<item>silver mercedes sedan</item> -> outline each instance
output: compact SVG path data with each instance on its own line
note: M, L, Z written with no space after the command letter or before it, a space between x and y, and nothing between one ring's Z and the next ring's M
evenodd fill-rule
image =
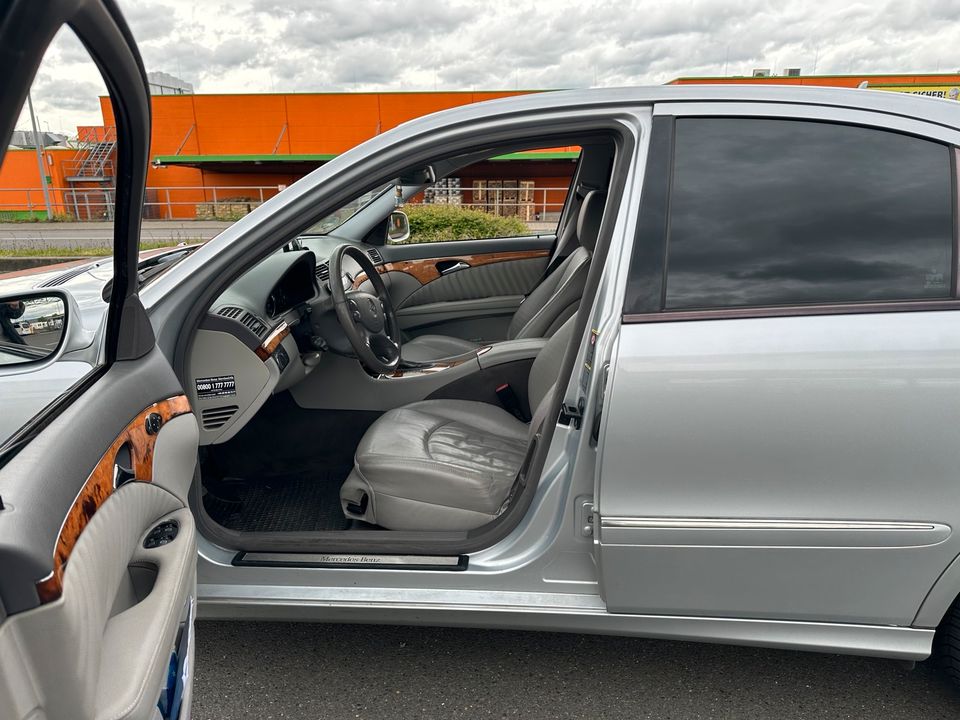
M148 97L136 48L112 2L89 0L55 17L21 1L0 12L0 28L47 26L67 20L102 63L120 119L121 165L111 293L91 369L0 441L0 706L12 717L154 717L182 717L189 704L194 616L477 626L589 632L850 653L919 661L934 654L960 680L960 482L960 446L950 429L960 426L960 295L958 291L958 162L960 107L951 102L872 91L783 87L691 86L543 93L454 109L401 125L334 159L269 201L140 289L135 268L149 134ZM57 364L79 318L68 292L47 286L0 296L11 312L33 310L6 338L48 337L0 366L0 398L11 403L19 377ZM474 166L514 153L557 147L576 148L555 215L530 214L520 185L502 207L492 185L462 183ZM16 74L0 91L3 131L9 134L30 80ZM34 59L53 31L0 36ZM494 233L471 212L517 220ZM335 232L306 232L330 214L339 214ZM434 219L444 212L460 217L439 229Z

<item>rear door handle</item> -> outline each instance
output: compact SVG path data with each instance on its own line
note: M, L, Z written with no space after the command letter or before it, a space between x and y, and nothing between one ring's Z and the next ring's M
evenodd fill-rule
M446 261L437 263L436 267L440 275L447 275L470 267L470 265L463 261L457 261L452 264L449 264L453 261Z

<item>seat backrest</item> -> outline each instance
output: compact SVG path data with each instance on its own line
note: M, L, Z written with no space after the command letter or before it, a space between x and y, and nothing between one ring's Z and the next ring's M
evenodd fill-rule
M597 239L605 205L606 193L602 191L592 190L583 198L577 220L576 229L579 246L536 287L518 308L508 328L507 339L549 337L568 319L575 313L584 289L592 255Z
M557 381L564 355L572 336L576 318L570 317L562 325L550 338L538 354L531 367L528 379L528 396L530 408L535 417L540 406L546 400Z

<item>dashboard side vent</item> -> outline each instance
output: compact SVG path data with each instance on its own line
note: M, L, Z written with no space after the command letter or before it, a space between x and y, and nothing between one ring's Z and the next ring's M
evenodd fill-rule
M267 326L255 316L247 311L241 319L241 323L249 329L256 335L262 338L265 334L267 330Z
M226 306L217 311L217 314L226 318L235 319L239 317L243 312L242 308L231 306Z
M370 258L374 264L381 264L383 261L382 255L380 253L378 249L372 247L368 249L367 253Z
M315 273L317 278L322 282L327 282L329 279L329 267L327 262L322 262L316 266L316 270Z
M224 426L234 415L238 411L238 406L234 405L215 407L202 410L201 417L202 425L203 429L209 431L216 430Z

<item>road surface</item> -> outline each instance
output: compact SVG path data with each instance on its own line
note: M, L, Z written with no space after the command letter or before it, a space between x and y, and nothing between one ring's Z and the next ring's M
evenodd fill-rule
M424 718L726 718L741 720L820 718L909 719L960 718L960 691L926 663L908 671L903 663L888 660L711 645L568 634L398 627L212 621L199 623L194 720L317 718L387 719Z
M0 248L8 250L50 248L107 248L112 246L113 236L113 223L99 222L66 223L0 223ZM143 243L168 242L174 244L181 242L193 243L211 238L233 223L212 221L143 221L141 233Z

